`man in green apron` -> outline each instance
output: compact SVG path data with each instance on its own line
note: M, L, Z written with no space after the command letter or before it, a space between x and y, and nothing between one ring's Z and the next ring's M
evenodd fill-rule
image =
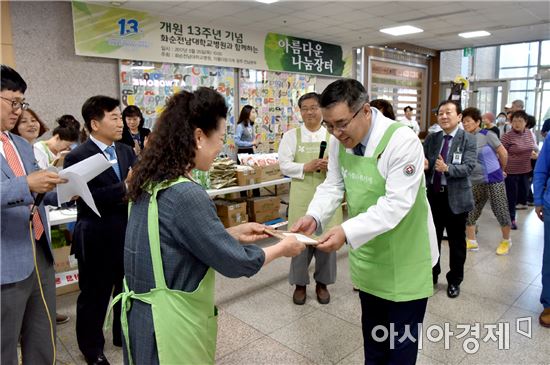
M302 95L298 101L303 122L302 126L288 131L284 134L279 147L279 161L282 173L287 176L292 178L289 200L288 227L291 227L299 218L305 214L316 189L325 179L328 162L323 156L330 136L325 128L321 126L322 116L319 101L320 95L314 92ZM293 302L298 305L303 305L306 300L306 287L309 283L308 266L315 255L315 267L314 278L316 282L316 293L318 302L322 304L328 304L330 300L330 294L327 289L327 285L335 283L336 277L336 252L324 252L309 246L299 255L292 258L289 275L289 283L296 286L293 296ZM342 222L342 212L340 207L327 227L327 229Z
M343 79L331 83L320 96L324 127L339 141L330 146L327 178L317 189L306 215L298 220L291 230L311 234L324 229L346 194L350 219L324 233L317 248L328 252L338 250L345 243L350 245L349 257L352 282L360 291L365 359L365 364L415 364L418 349L419 327L423 320L428 298L433 292L431 270L437 259L437 244L433 222L426 195L423 167L424 157L421 142L412 130L385 117L375 108L370 107L365 89L357 80Z

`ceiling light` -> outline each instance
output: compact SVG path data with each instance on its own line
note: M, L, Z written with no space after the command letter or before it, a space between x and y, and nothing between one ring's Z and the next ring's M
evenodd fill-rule
M481 31L476 31L460 33L458 35L461 37L465 38L469 38L482 37L491 35L492 34L488 32L483 30L479 30Z
M381 29L378 31L385 33L395 36L399 36L404 35L418 33L423 32L423 29L408 25L403 25L405 26L400 26L388 28Z
M155 67L153 66L133 66L130 68L134 69L145 70L153 69Z
M280 1L278 0L255 0L258 2L266 4L270 4Z

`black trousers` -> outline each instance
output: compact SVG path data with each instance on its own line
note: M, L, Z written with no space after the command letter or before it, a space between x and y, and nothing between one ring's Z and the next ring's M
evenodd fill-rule
M448 195L447 191L436 193L432 191L432 186L428 186L428 198L432 211L437 237L439 251L441 252L441 243L443 235L443 231L446 229L449 246L450 258L450 270L446 276L448 284L460 285L463 280L464 274L464 265L466 258L466 236L465 232L466 226L467 212L458 214L454 214L451 210L448 201ZM439 258L437 264L433 267L432 272L435 282L438 276L441 273L440 260Z
M508 200L509 209L510 215L511 220L516 220L516 204L526 204L527 200L527 190L530 189L530 186L528 178L528 173L523 174L509 174L505 179L506 192Z
M362 328L364 343L365 364L394 364L404 365L416 363L419 339L422 334L418 332L419 326L423 321L427 305L427 298L404 302L397 302L386 300L370 294L360 291L359 295L362 309ZM411 338L415 339L414 343Z
M79 347L84 356L88 358L93 358L103 353L105 340L103 333L103 326L111 296L115 296L122 291L123 269L123 259L114 260L113 255L109 253L107 249L96 247L92 255L88 249L86 259L79 258L78 262L80 295L77 300L76 334ZM120 303L114 306L113 321L113 344L121 347L122 337L120 320L121 308Z

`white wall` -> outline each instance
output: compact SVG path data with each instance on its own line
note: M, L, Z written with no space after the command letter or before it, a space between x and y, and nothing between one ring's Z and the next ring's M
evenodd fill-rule
M91 96L101 94L119 98L118 64L116 59L84 57L75 55L71 7L71 2L19 2L11 1L10 5L16 68L28 84L26 97L32 108L50 127L54 127L55 119L64 114L73 114L82 124L81 108L84 101Z

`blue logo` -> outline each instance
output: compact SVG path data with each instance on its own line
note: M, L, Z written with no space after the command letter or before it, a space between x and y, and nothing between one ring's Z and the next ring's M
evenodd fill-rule
M119 29L119 33L122 37L123 36L134 34L137 34L139 30L139 24L137 20L135 19L127 19L123 18L118 21Z

